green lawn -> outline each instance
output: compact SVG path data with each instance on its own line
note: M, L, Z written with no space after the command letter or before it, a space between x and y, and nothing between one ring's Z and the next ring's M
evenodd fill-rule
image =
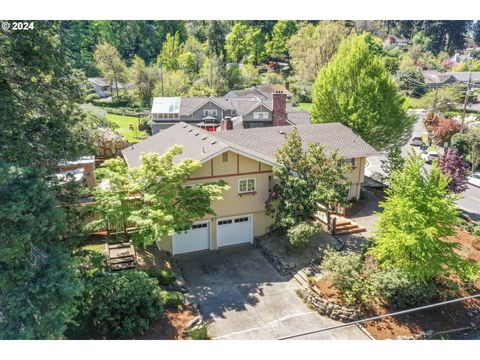
M138 131L139 118L131 116L125 116L113 114L107 114L106 119L113 122L119 126L116 130L118 133L125 137L127 141L132 142L138 142L144 139L148 136L144 131ZM132 125L133 129L130 128L130 125Z
M306 111L310 112L312 107L312 103L302 102L300 103L298 103L297 108L300 108L298 109Z
M81 247L82 250L86 250L95 251L100 253L104 253L105 251L105 244L101 243L103 244L93 244L85 245Z

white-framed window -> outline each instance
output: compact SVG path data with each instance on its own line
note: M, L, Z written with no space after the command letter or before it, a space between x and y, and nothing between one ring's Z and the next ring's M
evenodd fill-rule
M217 110L215 109L211 109L207 110L204 110L204 116L212 116L216 117L217 115Z
M238 191L240 193L244 193L255 192L256 190L256 182L255 178L251 178L247 179L241 179L239 180Z
M268 114L269 116L268 112L254 112L253 117L254 119L259 120L268 119Z

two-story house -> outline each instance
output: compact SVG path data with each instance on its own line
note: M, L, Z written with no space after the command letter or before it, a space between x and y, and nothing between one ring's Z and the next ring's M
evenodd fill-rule
M287 94L279 92L272 94L272 98L248 97L159 97L154 98L151 111L152 117L150 124L153 135L180 122L184 122L195 125L207 131L216 131L221 129L221 120L231 119L233 128L245 128L289 125L310 124L310 117L308 112L293 110L291 104L287 104Z
M253 242L254 237L266 234L273 223L273 219L265 213L266 202L275 182L272 171L274 167L281 166L276 161L276 153L286 140L286 136L294 126L283 126L208 132L186 123L181 122L153 136L122 151L128 167L140 167L140 154L154 152L163 153L175 144L184 145L183 153L174 160L179 161L188 157L202 162L202 167L191 176L186 185L194 185L200 183L223 180L229 184L230 189L223 192L223 200L213 201L212 206L216 215L199 219L193 226L191 230L159 239L158 244L161 249L176 254L202 250L213 250L226 246ZM349 199L359 199L360 187L363 182L366 157L376 154L375 150L350 129L339 123L320 124L296 126L304 145L314 142L325 146L326 151L336 151L353 164L353 171L349 174L350 188Z

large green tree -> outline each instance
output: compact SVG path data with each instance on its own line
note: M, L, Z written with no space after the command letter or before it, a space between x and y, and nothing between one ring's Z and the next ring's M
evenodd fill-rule
M200 184L192 186L185 186L188 177L201 167L201 163L188 158L178 163L174 163L174 158L182 153L182 146L174 146L165 153L161 155L154 153L142 155L142 165L138 168L130 169L120 160L110 160L105 162L102 177L109 180L109 187L96 190L96 196L99 201L98 210L104 220L113 222L124 231L127 221L133 223L133 238L136 243L146 245L152 244L162 236L172 235L176 232L190 228L194 221L202 218L208 214L214 214L211 204L212 200L221 199L222 191L229 188L223 181Z
M157 59L157 63L160 65L165 65L167 70L178 70L179 66L179 58L182 53L183 49L183 44L181 41L180 35L177 31L174 35L168 34L164 43L160 54Z
M238 63L242 61L256 65L263 61L265 49L265 36L259 27L246 25L239 22L234 25L231 30L226 39L225 48L227 56L227 60Z
M341 41L350 33L350 29L340 22L323 22L318 25L310 24L304 24L287 42L287 47L294 73L295 84L297 88L297 93L303 94L310 99L311 97L312 86L318 73L323 66L328 63L335 54Z
M336 56L319 73L313 91L312 122L317 123L334 122L338 121L345 124L361 135L363 139L379 150L388 148L393 145L403 143L410 135L414 119L406 114L404 107L404 97L399 93L397 85L391 75L385 67L378 43L368 34L354 35L342 42Z
M57 339L62 338L66 325L75 314L74 297L80 292L80 286L75 278L69 249L63 237L66 231L64 213L57 205L54 192L42 179L39 171L0 163L0 339Z
M78 72L74 70L67 53L61 45L58 22L39 21L35 23L35 31L20 31L4 30L0 32L0 161L5 161L24 166L42 167L51 170L56 168L60 160L71 160L92 151L95 137L85 120L84 115L78 106L82 99L82 78Z
M349 184L347 180L348 173L351 169L350 165L343 161L343 158L336 153L327 153L322 146L312 143L307 145L305 150L297 129L293 128L287 136L287 142L279 150L277 154L277 162L283 166L274 169L274 174L278 179L278 184L274 189L267 204L267 212L274 216L276 227L284 229L289 229L301 223L309 221L319 209L317 203L325 204L331 211L337 204L345 205L349 190Z
M156 84L159 82L160 78L157 68L151 66L147 66L145 62L141 57L135 56L132 65L130 69L130 75L132 79L136 86L136 91L138 92L139 98L143 106L148 107L152 104L153 94Z
M96 65L102 76L110 82L114 87L117 98L119 94L119 83L126 81L127 77L127 69L126 65L124 61L121 57L117 49L112 45L108 43L104 42L99 44L96 48L94 53L94 57Z
M413 156L407 159L402 171L394 171L389 181L390 187L386 191L387 199L379 205L383 208L376 225L375 244L370 251L383 267L399 269L414 281L423 282L428 282L441 275L457 274L464 280L473 279L478 272L478 268L455 251L459 247L458 243L445 241L447 237L455 234L455 227L458 222L458 212L455 202L458 197L448 191L449 178L434 164L428 173L423 167L424 163L418 156Z
M266 51L268 55L273 58L281 59L285 59L288 55L287 42L290 38L297 30L297 25L295 21L291 20L280 20L274 25L270 39L266 44Z

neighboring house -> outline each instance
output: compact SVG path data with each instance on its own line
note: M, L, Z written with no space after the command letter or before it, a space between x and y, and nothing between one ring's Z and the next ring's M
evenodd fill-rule
M95 156L85 156L73 161L63 162L59 163L59 168L60 172L57 174L55 174L58 180L63 181L67 181L71 175L74 180L79 183L85 183L87 186L92 188L97 186L95 171Z
M434 88L438 86L441 86L453 84L457 82L456 78L449 73L443 73L433 70L424 70L426 71L422 71L422 73L424 80L425 84L430 88Z
M470 87L475 88L480 88L480 72L447 72L446 75L454 77L457 82L459 82L467 84L468 84L470 80Z
M403 49L408 48L409 44L409 41L402 36L391 35L387 35L384 39L384 46L386 47L395 48L397 47Z
M91 85L96 94L103 98L111 96L111 92L112 92L114 88L114 84L112 84L107 80L103 78L97 77L95 78L89 78L87 79L88 81ZM118 85L118 89L127 89L132 90L135 86L135 85L131 83L123 83L119 82Z
M290 92L286 86L279 84L266 84L264 85L255 85L250 88L239 90L233 90L229 92L224 96L227 98L257 97L260 99L265 100L272 99L273 94L280 92L286 94L288 99L292 99L294 94Z
M258 97L192 97L188 98L172 97L158 97L154 98L151 112L153 117L150 123L153 135L183 121L197 126L208 131L217 131L222 129L221 124L223 120L230 120L234 128L244 128L278 126L297 124L297 120L306 123L309 119L309 114L305 112L296 112L287 101L287 94L279 92L266 99L262 99Z
M211 132L207 132L187 123L181 122L157 134L122 151L125 161L129 167L137 167L141 165L140 154L154 152L162 154L174 145L179 144L184 146L182 155L178 156L174 161L190 158L201 162L203 166L191 176L186 184L188 186L211 181L225 180L231 188L223 193L223 200L216 200L211 204L216 214L197 221L189 231L161 238L158 243L159 247L174 254L210 249L214 250L226 246L253 242L254 237L266 234L273 223L273 219L265 213L267 200L275 182L271 168L280 166L276 160L276 152L286 141L286 135L292 130L293 126L284 126ZM321 124L298 126L297 129L305 147L311 142L323 145L328 152L336 151L353 164L353 171L349 174L350 188L349 199L358 199L360 195L360 187L363 182L366 157L376 154L376 151L349 128L339 123Z

